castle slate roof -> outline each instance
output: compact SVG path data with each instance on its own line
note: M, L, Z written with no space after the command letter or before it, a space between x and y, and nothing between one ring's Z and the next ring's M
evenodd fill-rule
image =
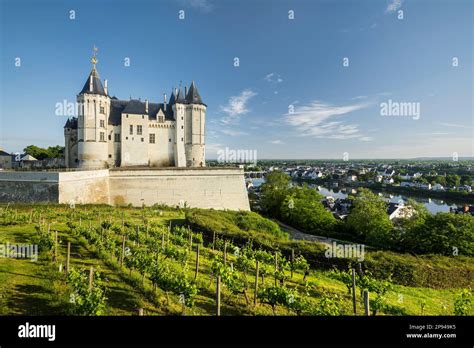
M138 100L130 99L132 100L120 100L116 98L111 98L110 117L109 115L108 124L117 125L121 124L121 113L130 114L138 114L143 115L147 114L150 120L156 120L157 113L161 110L165 116L165 120L174 120L173 115L172 109L170 104L166 104L166 112L163 103L148 103L148 112L146 112L146 107L145 102Z
M178 103L182 103L182 104L186 103L185 95L184 94L182 90L180 89L179 88L178 93L176 97L176 102Z
M94 68L93 68L86 81L83 88L79 94L86 94L84 93L93 94L106 95L105 91L102 84L98 73L96 69ZM90 91L90 80L92 76L92 91Z
M72 118L67 120L65 125L64 128L66 128L77 129L78 125L78 121L76 117L74 117Z
M186 96L186 102L192 104L204 104L196 86L195 85L194 81L193 80Z

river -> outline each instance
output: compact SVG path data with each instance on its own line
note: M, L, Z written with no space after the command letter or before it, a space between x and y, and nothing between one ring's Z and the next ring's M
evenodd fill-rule
M427 209L427 210L433 214L440 212L449 212L450 208L455 208L461 205L460 203L448 202L438 199L417 197L413 196L405 195L396 195L391 193L385 192L381 192L377 194L379 194L384 200L388 202L392 202L396 203L401 201L406 202L410 199L423 204ZM321 195L325 196L331 196L335 198L346 198L350 194L354 195L357 191L353 188L344 188L340 189L334 188L328 188L323 186L313 185L308 186L316 188ZM264 179L260 178L252 179L253 187L257 187L264 183Z

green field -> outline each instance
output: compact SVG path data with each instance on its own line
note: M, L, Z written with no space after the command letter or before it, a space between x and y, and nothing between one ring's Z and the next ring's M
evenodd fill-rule
M147 315L216 315L216 277L211 276L213 265L223 265L224 249L226 255L225 274L232 275L237 285L233 287L224 282L221 286L221 315L297 315L296 310L280 303L273 307L258 298L254 306L255 261L250 260L247 268L242 268L243 258L233 247L232 240L224 240L218 235L214 243L205 239L196 231L191 231L182 226L185 222L185 210L162 207L132 208L128 207L114 208L107 206L77 206L73 208L63 205L2 205L0 209L0 244L32 244L40 234L54 236L58 231L57 257L54 261L55 245L49 250L42 251L37 262L22 259L0 258L0 315L65 315L73 313L76 305L70 301L73 291L65 273L67 242L71 243L70 269L100 272L100 286L105 290L106 302L102 315L137 315L140 308ZM395 284L386 295L387 306L376 315L453 315L455 299L462 289L435 289L407 287ZM311 268L305 280L303 270L295 270L292 278L289 269L284 270L284 286L297 294L313 308L325 307L326 300L338 299L339 315L353 315L352 298L344 284L330 277L328 271ZM145 258L143 262L154 262L165 269L163 277L156 287L150 279L152 271L140 272L140 265L130 269L127 265L134 254L139 262L139 257ZM259 291L276 283L272 262L261 262L261 270L267 270L265 278L259 277ZM364 309L359 290L357 289L357 315L363 315ZM199 271L195 281L196 251L200 244ZM120 265L123 251L122 242L125 234L127 253L123 255L124 265ZM186 292L193 286L197 293L182 297L181 291ZM187 279L187 284L177 284L176 279ZM472 305L468 314L474 314Z

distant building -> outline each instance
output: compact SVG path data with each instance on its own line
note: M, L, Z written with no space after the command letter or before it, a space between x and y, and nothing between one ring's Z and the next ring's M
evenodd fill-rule
M11 169L12 167L12 159L13 161L12 155L2 150L0 150L0 168L3 169Z
M406 206L403 204L389 202L387 209L387 214L389 215L389 219L392 220L396 219L409 218L413 215L414 212L412 207L410 206Z

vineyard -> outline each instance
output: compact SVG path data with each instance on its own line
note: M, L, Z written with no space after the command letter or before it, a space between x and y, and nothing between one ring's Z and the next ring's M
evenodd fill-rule
M0 244L37 244L39 253L38 261L8 258L0 258L0 315L9 315L272 315L472 315L471 291L464 289L437 289L409 287L374 278L371 273L361 269L333 270L315 268L295 247L288 253L283 253L275 241L273 250L255 244L250 232L247 239L240 238L238 242L224 233L204 234L188 226L185 218L188 210L158 206L141 208L100 206L28 205L2 205L0 209ZM266 219L242 213L236 213L242 224L257 227L260 234L269 234L276 241L289 238Z

